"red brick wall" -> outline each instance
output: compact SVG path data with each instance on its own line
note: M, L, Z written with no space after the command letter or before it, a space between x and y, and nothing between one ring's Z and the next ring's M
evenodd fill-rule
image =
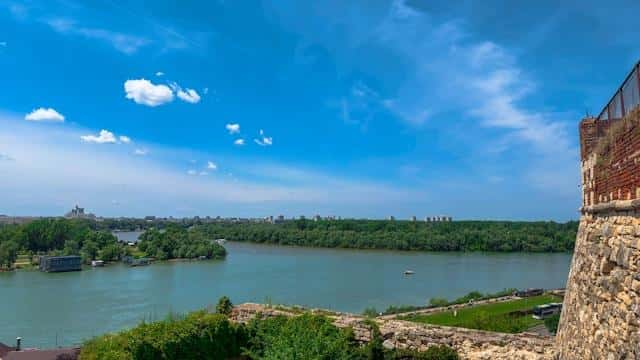
M585 205L593 205L614 200L625 200L636 199L636 189L640 187L640 111L634 111L621 123L617 121L601 121L591 118L581 121L580 128L581 155L583 162L583 196ZM590 154L597 151L595 164L588 162ZM609 134L609 128L613 125L615 136Z

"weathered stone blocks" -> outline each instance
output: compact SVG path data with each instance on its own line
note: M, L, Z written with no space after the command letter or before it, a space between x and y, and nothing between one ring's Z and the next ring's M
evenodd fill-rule
M631 215L608 214L601 216L586 215L582 217L567 287L556 345L558 359L567 360L602 359L640 359L640 348L638 344L640 337L640 276L638 272L640 257L640 237L638 230L640 226L640 219L635 213Z

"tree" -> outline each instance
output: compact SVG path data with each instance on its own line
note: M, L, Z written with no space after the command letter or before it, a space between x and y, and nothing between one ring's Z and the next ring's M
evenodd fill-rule
M109 244L111 245L107 245L99 252L99 256L101 260L106 261L115 261L119 260L121 254L121 250L119 246L116 244Z
M230 299L226 296L222 296L218 301L217 305L216 306L216 313L227 315L227 316L231 314L233 307L233 305Z
M446 306L450 303L449 302L447 299L443 298L439 298L435 297L437 298L431 298L429 301L429 305L433 307L441 307Z
M12 268L13 264L17 258L18 250L18 245L13 241L6 241L1 243L0 244L0 267L6 266L8 268Z

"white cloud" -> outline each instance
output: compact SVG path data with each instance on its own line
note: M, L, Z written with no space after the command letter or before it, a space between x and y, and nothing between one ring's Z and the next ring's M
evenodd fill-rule
M64 122L65 117L52 108L39 108L34 110L30 113L25 116L25 120L30 121L40 121L45 122L43 121L56 122Z
M209 89L210 88L207 87L203 88L203 92L206 96L208 94L209 90Z
M86 27L78 25L75 21L64 18L54 18L45 21L53 30L61 34L80 36L92 40L99 40L107 42L117 50L128 55L135 53L142 47L147 45L151 42L145 38L99 28Z
M154 74L159 77L160 77L165 75L164 72L159 71Z
M138 148L134 150L134 155L141 156L146 156L148 154L148 150L146 149L144 149Z
M236 123L229 123L227 124L226 124L225 128L228 130L229 134L235 134L240 132L240 125Z
M7 46L7 42L6 41L2 41L1 43L0 41L0 45L1 47L5 47Z
M154 107L173 101L173 91L167 86L162 84L156 85L145 79L139 79L137 80L127 80L124 84L124 89L126 93L126 98L134 101L139 104Z
M259 145L262 146L270 146L273 144L272 137L270 137L264 136L264 132L261 128L259 131L259 133L261 137L260 139L254 139L254 142Z
M241 138L242 139L237 139L234 141L234 145L241 146L243 146L245 144L245 140Z
M80 137L83 142L101 144L113 144L117 142L116 139L115 135L111 132L105 129L101 130L98 136L92 135L85 135Z
M259 145L262 146L270 146L273 144L272 139L271 137L264 137L261 139L254 139L254 142Z
M190 175L196 175L199 173L195 170L191 169L187 171L187 174Z
M360 208L373 209L372 204L397 204L402 198L421 198L417 195L410 197L405 195L407 190L372 182L327 174L310 173L291 179L263 181L261 176L246 175L259 161L247 157L238 162L234 177L199 176L200 172L209 170L195 166L182 168L164 154L181 155L187 164L191 152L182 154L181 149L150 145L149 151L160 156L142 160L132 156L129 151L114 149L107 151L98 146L84 146L75 140L86 132L69 127L44 128L16 119L9 119L0 114L0 142L3 152L9 150L19 160L1 163L0 185L3 208L8 213L36 213L42 215L58 215L61 206L78 201L89 204L95 213L104 216L140 216L151 213L163 216L192 216L198 213L215 213L239 216L256 216L286 208L297 213L304 213L332 208L357 214ZM126 199L126 205L115 209L111 202L115 199ZM189 213L179 212L182 206L194 209ZM280 167L299 170L296 163ZM365 196L375 192L375 197ZM191 169L193 176L186 176Z
M198 175L203 176L207 176L209 173L206 171L202 171L198 173L200 174Z
M125 144L128 144L132 142L132 141L129 137L125 136L119 136L120 143L121 142Z
M176 93L178 98L186 102L194 104L199 102L201 99L200 95L194 90L192 89L188 89L188 88L184 90L180 88L178 88Z
M217 170L217 164L214 163L210 161L208 161L207 164L207 169L213 170Z

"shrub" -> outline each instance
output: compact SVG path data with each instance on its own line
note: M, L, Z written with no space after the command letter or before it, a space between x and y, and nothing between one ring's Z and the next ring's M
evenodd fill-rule
M552 316L545 319L544 320L545 327L554 335L557 331L560 317L560 313Z
M326 317L307 313L302 315L290 318L278 317L251 321L248 327L248 333L250 337L249 345L244 354L252 359L270 360L291 359L327 360L354 359L357 349L353 342L353 335L352 331L337 328Z
M230 299L226 296L222 296L219 300L216 306L216 313L225 315L227 316L231 314L233 307L233 305Z
M176 320L173 318L163 321L142 324L130 330L113 335L107 335L90 340L83 346L80 357L81 360L116 359L146 360L157 359L182 359L186 360L207 359L224 359L240 355L241 349L246 343L246 338L242 327L230 323L225 316L218 314L212 314L201 311L189 314L183 319Z
M439 298L435 297L437 298L431 298L429 301L429 305L433 307L441 307L449 305L449 301L447 299L443 298Z
M378 310L373 307L369 307L365 309L362 314L366 317L371 317L369 318L376 317L379 315Z

